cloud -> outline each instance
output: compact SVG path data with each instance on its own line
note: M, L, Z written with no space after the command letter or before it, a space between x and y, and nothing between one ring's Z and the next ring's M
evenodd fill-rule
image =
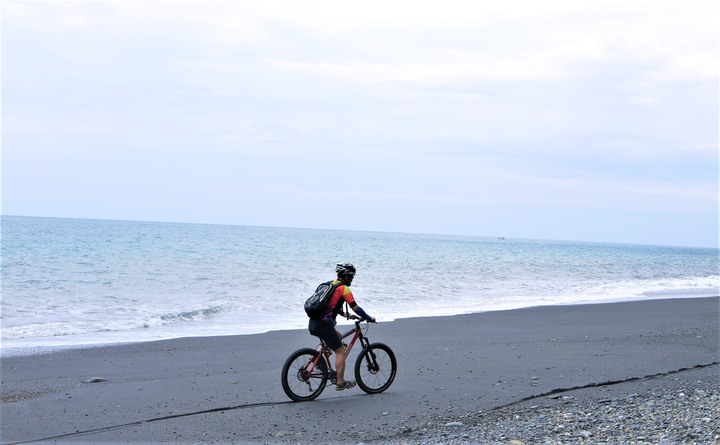
M720 73L720 58L717 53L709 53L705 54L692 54L677 57L674 61L675 63L658 72L658 79L665 81L682 81L705 80L712 80L717 78Z
M573 77L573 72L562 63L567 61L569 54L581 55L586 59L592 59L593 54L574 48L558 48L554 50L520 59L488 59L480 62L462 63L441 63L429 64L417 63L395 64L363 64L299 62L286 60L271 60L272 64L282 70L334 77L353 82L385 82L427 85L445 85L457 83L492 81L558 81ZM577 64L577 59L572 60Z
M530 207L554 221L553 210L575 208L578 212L685 211L690 215L716 209L717 153L717 4L709 1L622 0L477 2L468 0L367 2L251 0L231 1L93 0L68 2L7 0L3 4L3 156L8 174L2 176L9 208L62 209L55 196L97 204L125 201L128 214L139 215L144 209L163 208L179 220L185 204L230 218L226 203L238 200L285 225L312 220L310 204L339 197L318 170L335 167L378 230L382 219L371 215L378 205L405 221L421 221L425 231L463 231L465 207L475 207L476 222L488 204L499 221ZM142 189L163 190L163 205L146 201ZM243 221L244 214L236 221L274 225L272 220ZM532 220L517 222L532 230ZM93 208L75 213L90 216Z

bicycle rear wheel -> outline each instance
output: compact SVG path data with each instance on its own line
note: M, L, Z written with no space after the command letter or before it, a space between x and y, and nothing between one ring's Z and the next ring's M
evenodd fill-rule
M367 393L372 394L383 392L391 385L395 377L397 370L397 365L395 356L393 352L387 345L380 343L374 343L363 349L356 360L355 367L355 377L360 388Z
M287 396L294 401L309 401L314 399L320 395L325 387L328 379L328 372L326 362L321 356L313 366L313 362L319 353L318 351L309 348L305 348L296 351L290 355L283 366L281 376L282 387Z

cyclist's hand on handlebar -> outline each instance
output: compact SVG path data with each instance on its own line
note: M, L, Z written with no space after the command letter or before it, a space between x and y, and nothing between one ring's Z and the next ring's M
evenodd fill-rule
M365 318L355 315L350 314L348 318L354 320L365 321L369 323L375 323L376 321L375 317L367 318Z

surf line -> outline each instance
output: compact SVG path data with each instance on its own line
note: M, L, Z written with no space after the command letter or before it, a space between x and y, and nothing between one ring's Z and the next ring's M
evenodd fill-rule
M701 364L690 367L649 375L642 377L633 377L625 379L594 383L567 388L558 388L545 393L529 396L510 403L492 408L492 411L494 411L509 407L532 400L572 391L592 388L603 387L632 382L637 381L649 380L672 375L688 371L696 370L718 365L720 362L716 361L708 364Z
M95 434L144 424L154 422L167 420L197 415L258 407L297 403L292 401L283 401L281 402L264 402L209 409L200 411L170 415L122 424L69 433L43 438L4 443L1 445L15 445L56 440L61 439Z

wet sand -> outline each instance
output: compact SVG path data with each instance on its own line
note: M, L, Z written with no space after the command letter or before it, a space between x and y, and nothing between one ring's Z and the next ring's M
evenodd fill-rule
M718 335L718 297L545 307L447 317L417 318L370 325L369 340L388 344L396 352L399 368L395 382L385 394L366 395L358 388L340 393L329 387L315 402L291 403L284 394L279 381L281 365L289 354L300 347L314 346L317 342L304 330L282 331L256 335L194 338L68 350L22 357L2 358L1 443L44 441L62 443L317 443L316 434L324 435L323 443L367 443L402 442L404 438L430 437L447 427L447 420L473 413L492 411L507 405L549 404L560 395L571 395L577 400L602 398L617 390L641 393L650 381L661 385L692 384L693 379L717 379L720 357ZM359 351L357 347L349 358L348 377L352 379L352 365Z

